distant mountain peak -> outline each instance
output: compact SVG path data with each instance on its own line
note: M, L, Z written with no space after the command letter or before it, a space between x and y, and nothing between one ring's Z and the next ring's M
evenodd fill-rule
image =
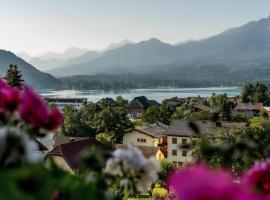
M101 51L103 52L114 49L121 47L127 44L131 44L135 43L127 39L121 41L120 42L112 43L106 48Z

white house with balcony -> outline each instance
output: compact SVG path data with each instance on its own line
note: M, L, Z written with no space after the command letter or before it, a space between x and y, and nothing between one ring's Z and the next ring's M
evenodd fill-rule
M175 164L175 165L180 166L184 165L193 161L192 153L193 149L187 148L183 148L189 144L194 144L198 138L198 134L193 131L190 125L190 121L186 120L177 120L172 123L168 128L165 133L167 136L167 159ZM220 122L202 121L192 121L199 129L201 134L208 134L215 137L219 134L221 130L227 130L233 128L239 128L247 125L244 123Z

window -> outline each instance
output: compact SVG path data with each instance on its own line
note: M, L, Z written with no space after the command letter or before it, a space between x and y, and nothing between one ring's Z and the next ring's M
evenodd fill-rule
M185 157L187 156L187 150L182 150L182 156Z
M177 144L177 138L172 138L172 144Z
M137 142L146 143L146 139L140 138L142 139L137 139L139 140L141 140Z
M178 162L178 167L184 166L183 165L183 163L182 162Z
M185 145L187 144L187 139L182 139L182 144Z
M194 138L192 141L193 146L194 144L195 146L197 142Z
M173 156L177 156L177 150L172 150L172 154Z
M137 138L137 142L140 142L140 138Z

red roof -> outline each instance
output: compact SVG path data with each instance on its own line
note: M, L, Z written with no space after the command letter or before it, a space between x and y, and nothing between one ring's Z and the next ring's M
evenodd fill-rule
M63 157L68 164L71 168L73 170L81 169L80 168L80 164L78 161L78 157L80 153L84 150L89 149L92 147L93 147L98 151L103 154L108 150L109 150L108 146L100 142L93 138L88 138L90 139L86 139L78 141L71 142L69 143L61 144L55 147L48 155L54 155Z
M238 103L236 107L235 108L236 111L261 111L259 110L263 109L263 103L258 103L254 104L250 103Z

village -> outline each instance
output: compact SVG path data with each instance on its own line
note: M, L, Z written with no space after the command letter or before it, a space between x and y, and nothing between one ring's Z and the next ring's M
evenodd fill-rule
M207 98L198 97L182 98L174 97L167 99L160 103L154 100L150 100L143 96L135 97L130 103L125 102L125 109L128 120L134 124L133 128L126 131L118 141L108 142L97 137L87 137L87 135L79 136L67 134L50 134L45 138L38 140L44 145L47 157L51 157L64 169L72 173L76 173L80 171L80 165L77 159L79 155L84 149L94 147L103 153L107 150L109 145L112 149L127 149L130 144L139 148L146 157L155 157L157 161L166 160L172 163L177 167L181 167L191 163L194 161L193 153L194 149L186 146L192 144L194 145L200 136L190 127L190 123L196 124L201 134L213 138L218 138L222 134L238 129L248 127L251 119L260 118L266 120L270 120L270 107L268 107L262 102L251 101L250 99L243 101L243 96L248 85L242 90L242 97L227 97L226 94L222 95L213 95ZM51 98L46 100L49 104L53 104L59 108L65 116L65 108L70 106L77 110L82 109L84 105L87 105L87 99L79 98ZM117 101L111 98L106 98L98 101L107 107L117 107L121 98ZM160 119L160 114L155 110L167 108L167 119ZM254 88L262 86L257 84ZM104 133L105 136L109 136Z

